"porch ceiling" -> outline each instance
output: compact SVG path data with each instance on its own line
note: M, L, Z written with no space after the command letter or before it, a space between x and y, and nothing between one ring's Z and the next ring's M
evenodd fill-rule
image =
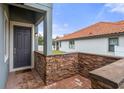
M16 21L29 23L34 24L39 24L43 19L44 13L42 13L31 10L19 7L11 5L9 5L9 10L10 20L12 21Z

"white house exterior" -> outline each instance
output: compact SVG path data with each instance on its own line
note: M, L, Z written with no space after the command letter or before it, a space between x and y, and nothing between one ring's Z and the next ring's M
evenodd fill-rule
M70 52L84 52L91 53L102 54L115 55L115 53L113 52L109 52L109 42L108 44L109 40L109 37L101 37L103 38L98 38L84 39L74 40L75 44L75 48L69 48L69 41L68 40L66 41L61 41L61 47L59 47L60 52L61 51ZM119 42L119 46L124 47L124 35L120 35L122 36L118 36Z
M116 47L114 46L118 46L119 49L119 47L124 48L124 32L121 32L121 35L119 32L115 34L110 33L111 34L102 34L95 36L97 35L92 34L92 36L80 37L78 39L78 35L77 38L73 38L73 36L74 36L78 33L83 34L81 35L86 34L83 32L87 32L86 31L82 32L84 31L82 29L81 31L72 33L73 34L69 34L57 40L59 46L59 50L61 51L68 52L80 52L93 53L100 54L111 55L115 55L117 51L115 51L115 49ZM112 38L113 39L117 39L115 40L114 40L115 44L112 45L112 47L115 47L113 50L112 48L112 52L109 48L110 47L111 47L110 41L111 42L113 42ZM71 40L74 43L72 44L71 45ZM87 28L84 29L87 30ZM97 25L92 25L95 26ZM124 54L124 53L120 53L123 54ZM98 22L97 24L99 24ZM109 30L107 31L109 32ZM93 31L92 33L94 33ZM120 54L119 56L121 56ZM69 39L66 39L67 38ZM117 45L116 43L117 42Z

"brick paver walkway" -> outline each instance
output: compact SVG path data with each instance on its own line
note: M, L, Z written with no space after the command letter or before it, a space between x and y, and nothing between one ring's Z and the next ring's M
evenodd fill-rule
M11 89L84 89L91 88L91 84L90 80L79 75L76 75L69 78L64 79L54 83L47 86L45 86L43 82L40 78L38 74L33 70L34 71L30 70L28 71L16 72L10 73L8 79L6 88Z

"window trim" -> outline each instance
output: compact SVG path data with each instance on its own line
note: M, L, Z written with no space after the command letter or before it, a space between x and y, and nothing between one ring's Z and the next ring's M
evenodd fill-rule
M9 41L9 22L8 24L9 20L6 12L6 10L4 10L4 63L6 63L9 57L9 43L8 45ZM6 54L5 52L6 50Z
M119 37L110 37L109 39L108 37L108 51L111 52L116 52L114 51L110 51L110 45L111 47L110 40L111 39L115 39L116 38L117 40L117 46L119 46ZM114 46L115 46L115 45L114 44Z

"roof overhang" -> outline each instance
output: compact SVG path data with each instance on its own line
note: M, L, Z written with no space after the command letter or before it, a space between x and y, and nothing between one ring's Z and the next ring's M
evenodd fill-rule
M15 14L15 15L17 14L18 16L21 16L23 13L21 13L20 15L18 15L20 13L18 10L24 11L24 12L27 12L29 14L29 16L31 15L32 16L33 15L32 19L30 19L32 21L33 24L37 25L41 23L41 21L43 21L44 18L44 15L45 15L45 11L31 7L26 5L24 3L16 4L15 3L10 3L10 4L8 4L9 6L17 7L17 8L13 8L12 12L11 10L10 11L12 13L13 12L13 14ZM13 19L17 17L14 17ZM24 18L26 20L26 18ZM23 16L24 17L24 16ZM27 19L28 19L28 18Z
M113 37L117 36L124 35L124 32L119 32L121 33L114 33L101 35L97 35L85 37L72 38L69 39L57 40L54 41L64 41L73 40L86 39L98 38L107 37Z

